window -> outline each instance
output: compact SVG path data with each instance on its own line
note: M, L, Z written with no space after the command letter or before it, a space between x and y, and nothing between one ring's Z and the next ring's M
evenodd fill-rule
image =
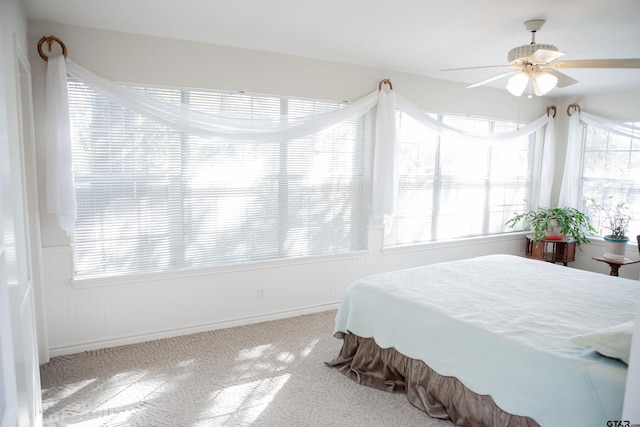
M613 204L624 202L633 218L629 225L628 235L635 241L635 236L640 234L640 135L631 138L613 134L589 125L585 125L583 135L583 161L580 181L582 208L586 213L591 198L603 204L609 201ZM604 218L597 214L592 216L593 225L602 237L610 232L603 227ZM640 123L633 123L634 126L639 126Z
M83 278L215 266L260 260L342 253L364 249L366 242L365 178L368 173L368 116L362 116L302 139L272 143L241 143L199 138L164 127L115 104L77 81L69 80L69 92L74 166L78 211L74 248L76 278ZM161 88L139 88L168 102L189 104L196 109L229 113L241 118L294 117L340 108L341 103L248 94Z
M522 212L528 208L526 200L531 200L534 187L534 176L537 133L514 142L500 142L492 143L457 141L450 137L440 136L401 112L398 116L398 166L399 192L395 213L387 219L385 226L385 247L466 237L488 235L511 231L504 224L517 211ZM436 116L442 122L455 128L469 132L486 134L499 133L517 129L516 123L454 115Z

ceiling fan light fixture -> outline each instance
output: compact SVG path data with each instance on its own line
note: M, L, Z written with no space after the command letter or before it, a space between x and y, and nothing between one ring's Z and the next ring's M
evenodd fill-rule
M513 95L518 97L522 95L527 86L529 79L528 73L523 72L519 72L510 78L507 85L507 90Z
M548 73L543 72L539 72L532 76L533 84L535 92L537 96L542 96L548 93L557 86L558 79L555 75Z
M535 40L536 33L541 29L545 22L543 19L532 19L524 23L526 29L531 32L531 43L515 47L508 52L508 64L474 67L454 68L446 69L441 71L464 70L482 68L509 68L510 70L470 85L466 88L472 88L488 84L498 79L511 76L507 85L508 92L519 97L529 86L528 97L532 97L534 93L539 96L545 95L555 88L564 88L579 82L556 69L575 68L584 68L597 69L601 68L618 69L640 69L640 58L597 59L556 60L566 54L558 50L556 46L548 44L538 44Z

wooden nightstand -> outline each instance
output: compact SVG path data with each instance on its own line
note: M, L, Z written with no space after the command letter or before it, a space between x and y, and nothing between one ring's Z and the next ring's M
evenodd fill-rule
M640 259L632 259L624 258L624 260L616 260L604 257L605 256L595 257L591 259L598 261L607 263L611 267L610 276L618 276L618 271L621 266L630 264L639 263Z
M567 267L567 263L575 260L576 241L571 237L559 240L555 239L545 239L541 241L532 241L531 235L527 235L526 257L554 263L563 263L563 265Z

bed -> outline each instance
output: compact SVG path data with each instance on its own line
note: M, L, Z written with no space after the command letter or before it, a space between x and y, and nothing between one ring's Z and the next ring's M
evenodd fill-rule
M389 391L406 393L410 402L434 417L451 419L460 426L499 425L546 426L602 426L621 417L627 368L629 347L640 287L638 281L600 274L510 255L491 255L441 263L365 277L348 286L337 312L334 336L344 341L340 354L330 364L361 384Z

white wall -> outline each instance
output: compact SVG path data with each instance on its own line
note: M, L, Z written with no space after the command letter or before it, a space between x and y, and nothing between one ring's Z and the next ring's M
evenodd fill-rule
M382 228L374 224L369 230L369 250L352 255L257 263L239 267L229 267L178 273L147 275L134 279L109 279L72 284L72 254L68 239L58 228L53 217L41 211L41 222L47 327L51 354L56 355L292 315L335 307L345 287L358 277L383 271L448 260L493 253L523 254L523 236L513 235L430 245L410 251L382 252ZM390 78L396 91L426 110L468 114L524 121L539 117L553 100L516 98L502 90L482 88L467 91L462 84L376 69L261 52L60 25L42 22L30 22L29 26L36 118L41 121L43 106L44 64L35 51L36 42L44 35L54 35L65 41L71 60L111 80L177 86L237 90L330 99L354 100L376 89L381 78ZM44 170L43 153L38 150L38 170ZM39 195L44 200L44 181L39 180ZM264 290L264 300L258 300L258 289ZM36 136L41 135L41 129L36 126Z

